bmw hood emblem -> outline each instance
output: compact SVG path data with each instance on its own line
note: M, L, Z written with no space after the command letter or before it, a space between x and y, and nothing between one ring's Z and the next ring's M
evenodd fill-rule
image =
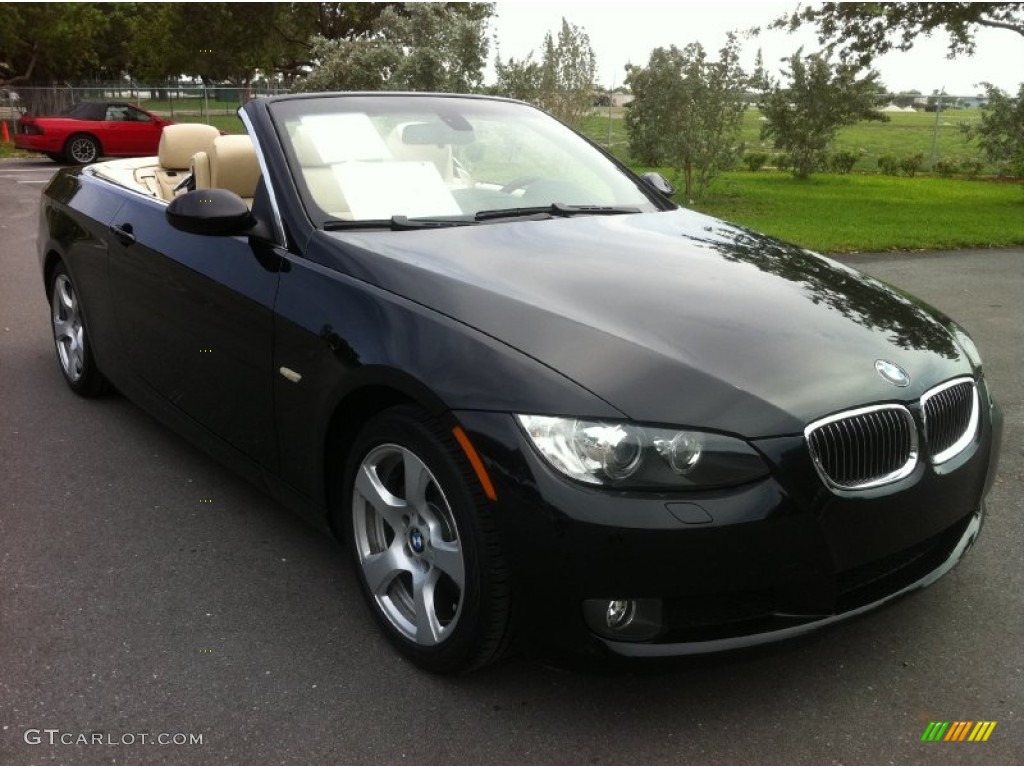
M890 361L880 359L875 361L875 369L882 378L894 385L898 387L904 387L908 386L910 382L910 378L907 372L899 365Z

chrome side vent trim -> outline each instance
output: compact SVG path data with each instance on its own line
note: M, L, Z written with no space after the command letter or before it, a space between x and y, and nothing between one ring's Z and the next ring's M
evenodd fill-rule
M853 491L873 488L897 481L910 475L916 466L919 454L918 433L911 413L902 405L888 404L864 407L829 416L814 422L805 429L805 436L816 470L829 487L844 491Z
M976 383L971 377L962 377L945 383L930 390L920 399L925 436L931 462L937 465L949 460L961 452L974 440L978 428L980 404Z

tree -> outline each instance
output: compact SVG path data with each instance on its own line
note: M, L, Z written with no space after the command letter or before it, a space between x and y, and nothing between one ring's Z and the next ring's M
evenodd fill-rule
M950 35L949 57L973 53L975 49L975 35L979 27L1008 30L1024 37L1024 3L924 2L895 3L827 2L799 8L791 14L774 21L772 27L793 30L807 23L815 27L821 44L827 46L828 52L838 51L842 60L855 61L862 66L868 66L873 57L894 50L906 51L911 48L916 37L940 31Z
M916 102L917 97L923 96L921 92L917 90L911 90L892 96L892 102L902 108L913 106Z
M291 83L299 73L312 66L312 39L318 35L330 39L362 39L368 35L382 13L390 9L402 13L405 3L316 3L294 2L262 3L150 3L105 4L116 8L131 7L117 28L123 38L126 62L125 70L140 80L162 80L182 75L197 76L207 83L227 81L239 85L245 90L259 71L266 75L283 75L285 82Z
M596 58L585 30L570 23L564 17L556 40L549 31L545 36L540 62L534 61L532 50L524 59L501 61L500 56L495 60L496 82L494 93L531 102L569 125L578 126L590 112L594 98L596 67Z
M111 8L103 8L97 3L0 3L0 85L46 80L63 80L91 74L101 69L112 51L104 50Z
M1015 98L989 83L984 83L987 103L982 112L980 124L964 126L963 131L972 139L976 139L990 162L1001 168L1010 175L1024 178L1024 84L1021 85Z
M163 80L184 74L199 77L207 84L228 82L241 87L244 97L258 71L274 72L290 46L276 31L275 16L286 11L288 3L148 3L138 8L128 23L129 34L126 41L127 69L134 77L146 80Z
M184 75L198 76L208 83L229 81L246 90L257 74L283 74L287 83L314 64L314 45L321 56L326 52L321 40L363 42L373 40L389 49L388 63L394 63L408 82L448 90L473 88L479 84L487 47L481 29L494 9L489 3L435 3L427 10L417 3L307 3L303 2L253 3L86 2L82 3L0 3L0 84L24 82L43 83L92 77L118 81L126 73L136 80L159 81Z
M542 65L534 60L532 50L525 58L518 60L510 57L506 62L502 62L500 57L496 57L494 64L496 77L496 83L493 89L495 94L533 103L539 105L542 80Z
M864 120L888 121L888 117L876 109L885 101L884 90L877 80L879 74L872 70L858 79L862 67L844 64L833 65L821 54L804 55L798 50L789 60L788 87L774 81L762 95L759 107L766 120L761 129L761 138L774 138L774 146L789 153L792 160L793 176L805 179L820 167L839 128Z
M683 176L685 200L700 197L719 171L732 165L738 155L737 142L745 106L744 94L748 79L738 63L738 44L735 36L730 35L717 60L710 59L700 43L693 43L680 50L674 46L654 49L646 67L628 65L626 82L635 96L625 117L631 154L646 165L669 165Z
M583 29L567 22L564 18L556 40L549 31L545 37L541 67L541 89L539 104L543 109L562 121L578 127L591 110L595 85L596 58L590 44L589 37Z
M317 36L312 41L311 55L317 67L297 84L297 90L410 90L450 92L466 92L476 90L481 86L488 45L485 33L487 20L493 11L492 5L479 3L451 4L417 3L407 5L401 10L390 6L380 13L367 33L354 39L333 39Z

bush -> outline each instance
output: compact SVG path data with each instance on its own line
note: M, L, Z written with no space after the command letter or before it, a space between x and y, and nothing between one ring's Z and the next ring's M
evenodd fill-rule
M890 155L884 155L879 157L877 163L879 168L883 174L895 176L899 174L899 161L894 157Z
M960 170L959 162L955 159L944 159L938 161L936 164L936 171L944 178L949 178L955 175Z
M967 160L962 163L961 167L961 171L965 177L972 179L976 178L980 173L982 169L982 163L977 160Z
M745 163L751 172L756 172L762 169L768 161L768 155L762 152L748 153L743 158Z
M839 174L845 175L850 173L859 158L857 153L849 151L839 151L832 154L829 160L829 166L832 171Z
M792 157L787 153L783 153L772 157L773 164L778 171L787 171L792 165Z
M923 165L924 157L923 153L917 153L913 155L907 155L900 159L899 164L899 169L906 177L914 177Z

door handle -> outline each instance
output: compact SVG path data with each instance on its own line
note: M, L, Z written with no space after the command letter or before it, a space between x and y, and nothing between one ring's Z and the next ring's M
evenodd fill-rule
M123 245L128 246L136 242L136 238L133 233L133 226L127 222L120 225L111 225L109 229L111 232Z

